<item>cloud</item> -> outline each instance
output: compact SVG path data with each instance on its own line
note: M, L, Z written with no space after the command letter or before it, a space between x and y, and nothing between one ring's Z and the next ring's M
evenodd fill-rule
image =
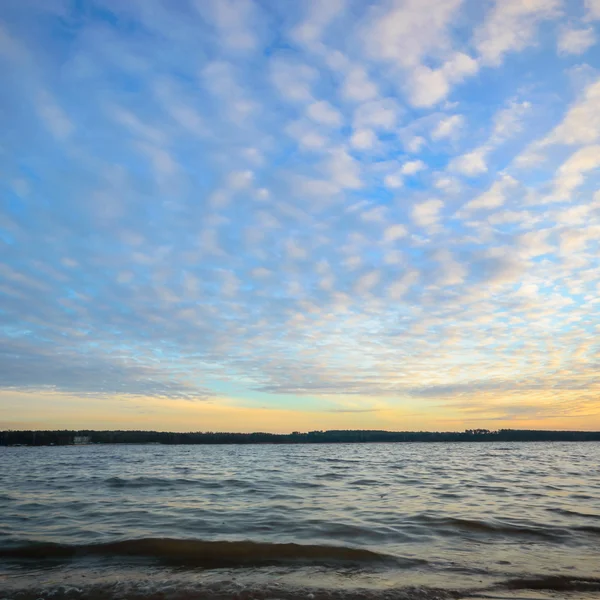
M452 85L462 82L466 78L475 74L479 68L477 61L464 53L456 53L452 58L448 60L438 69L433 69L425 65L420 65L413 70L408 81L408 93L411 104L417 107L429 107L435 105L445 98L450 92Z
M4 346L1 352L0 387L5 390L38 391L57 391L77 394L102 396L119 395L150 396L194 400L206 400L212 396L211 392L201 386L190 385L181 379L173 378L167 370L140 364L128 356L106 357L99 353L84 355L71 352L57 351L56 347L33 348L31 345L14 343L9 346Z
M297 102L309 102L313 99L312 92L312 86L317 77L317 72L308 65L297 60L283 56L277 56L270 62L270 78L272 83L283 98L290 101Z
M423 170L427 168L424 162L420 160L416 160L414 161L409 161L403 164L400 170L400 173L407 176L414 175Z
M350 142L353 147L360 150L368 150L374 148L377 142L377 137L372 129L357 129L352 135Z
M255 19L253 3L240 0L223 0L213 1L195 0L195 6L200 13L213 23L217 29L219 42L228 48L242 52L253 50L257 47L258 41L251 25Z
M326 28L335 18L340 16L344 11L346 2L343 0L333 0L325 6L318 2L312 1L305 4L307 8L307 13L304 19L297 26L293 28L291 35L293 39L300 43L305 45L313 51L321 51L321 38Z
M353 124L355 128L370 128L384 130L390 130L395 127L401 111L396 101L390 98L364 102L355 110L354 115Z
M508 175L503 175L498 181L494 182L490 188L485 192L469 202L463 207L463 211L474 211L483 209L492 210L500 207L505 203L507 194L510 190L515 188L518 183L514 178Z
M560 0L529 0L525 3L521 0L496 0L494 6L479 29L475 33L475 41L477 49L484 63L491 65L498 65L507 53L519 51L535 43L535 36L538 25L544 20L557 18L560 14Z
M401 224L394 224L387 227L384 233L384 240L387 242L392 242L404 237L407 235L407 230L405 226Z
M599 0L584 0L584 4L587 11L587 17L592 20L600 20L600 4Z
M452 160L449 166L449 169L469 177L474 177L483 173L487 172L488 168L486 163L485 154L486 154L485 150L480 148L466 153Z
M368 75L364 68L358 67L354 67L347 73L342 90L342 94L346 99L358 102L363 102L371 100L377 97L378 93L377 85L370 80Z
M579 187L584 183L586 174L600 167L600 145L593 145L582 148L571 155L558 169L554 182L553 200L568 200L573 191Z
M422 59L434 51L445 47L448 42L447 29L462 3L461 0L426 0L422 3L415 0L406 0L402 2L395 0L374 7L364 32L363 39L368 53L377 58L393 62L405 67L413 67L421 64Z
M571 54L578 55L585 53L590 48L596 44L597 40L594 29L590 27L585 28L563 28L560 32L557 44L558 53L562 55L567 55Z
M412 210L412 216L413 220L418 226L426 228L437 224L440 218L439 213L443 205L442 201L436 199L432 199L415 205Z
M66 114L58 105L54 99L46 92L40 94L38 101L38 112L40 117L48 129L57 139L61 140L70 136L73 132L74 128L73 124Z
M580 98L569 107L561 122L557 125L545 136L532 144L519 158L520 163L526 162L531 156L535 155L549 146L561 144L566 145L592 144L600 139L600 114L598 110L600 103L600 78L586 86Z
M326 101L317 101L308 106L307 111L307 115L315 122L328 126L337 127L342 124L342 116L333 106Z
M432 139L436 141L445 138L453 136L464 124L464 117L461 115L452 115L442 119L433 130L431 134Z
M25 2L3 12L0 51L4 84L0 112L8 118L3 134L0 293L0 393L38 399L35 419L51 422L67 395L72 414L105 415L131 425L131 405L159 411L165 423L195 419L238 429L265 419L265 427L285 429L290 419L308 413L335 426L360 426L359 416L338 411L372 411L378 427L394 428L406 410L426 429L456 418L517 419L521 403L523 418L582 414L598 401L596 326L600 246L599 155L599 82L580 40L592 27L594 5L540 0L472 3L455 0L377 0L369 3L317 2L272 6L252 0L180 4L149 0L139 3L102 2L102 11L81 17L75 4L63 3L60 18ZM202 409L184 408L198 398Z

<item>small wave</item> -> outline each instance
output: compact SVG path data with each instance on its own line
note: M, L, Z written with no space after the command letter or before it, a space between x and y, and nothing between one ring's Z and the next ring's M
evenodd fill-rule
M194 597L206 600L222 600L226 598L265 600L276 598L283 600L306 600L312 598L331 600L456 600L470 598L517 598L513 593L526 593L528 598L530 592L549 592L552 598L559 598L554 594L574 593L594 593L600 591L600 579L559 576L526 576L510 580L488 587L453 589L422 586L406 586L383 589L343 587L339 588L322 588L309 585L293 586L277 583L241 583L231 579L214 582L179 580L163 576L159 578L152 577L141 581L125 579L83 584L79 581L60 585L55 584L41 588L36 586L3 591L18 600L103 600L110 598L126 598L130 600L157 600L167 598L174 600L189 600ZM504 595L510 590L510 596Z
M587 518L596 520L600 520L600 514L585 513L573 510L566 509L560 508L548 508L547 511L570 517L573 516Z
M0 549L0 558L36 560L45 559L69 559L87 556L124 556L149 558L167 562L207 568L271 565L292 562L307 564L350 563L354 564L384 562L400 562L393 557L365 549L341 546L306 545L293 543L275 543L244 541L209 541L193 539L143 538L104 543L83 545L72 545L52 543L32 543L17 547Z
M342 480L346 478L346 475L338 473L326 473L322 474L318 474L314 476L317 479L329 480L333 481L338 480Z
M199 479L193 479L181 477L177 478L149 477L143 476L128 478L116 476L106 479L104 483L113 488L133 488L156 487L166 488L188 486L196 486L203 487L207 489L220 488L227 486L234 486L236 482L232 480L222 481L224 482Z
M130 600L187 600L201 598L205 600L223 600L229 598L241 600L267 600L276 598L283 600L306 600L312 598L331 600L451 600L463 598L463 594L457 591L426 587L414 587L410 586L383 590L363 588L337 589L327 588L272 585L241 584L234 581L213 583L197 582L180 582L151 580L142 582L128 582L124 581L81 585L64 585L41 588L20 589L12 593L10 597L20 600L106 600L112 598L126 598Z
M381 482L375 480L369 479L360 479L353 481L349 484L352 485L360 486L379 485L380 483Z
M537 577L525 577L512 579L505 582L502 587L514 590L534 590L564 592L596 592L600 591L600 579L596 578L586 578L563 576L541 576Z
M451 533L454 531L458 533L467 531L471 532L503 535L507 536L524 537L532 537L546 539L562 539L566 533L564 529L537 526L521 524L514 524L503 522L472 520L464 518L448 517L436 517L428 515L419 515L414 520L419 522L428 524L441 533ZM582 528L570 528L584 531L595 528Z
M119 488L126 487L133 487L137 488L140 487L163 486L173 485L179 480L143 476L130 478L119 477L117 476L106 479L105 482L111 487ZM181 479L180 478L179 482L186 481Z

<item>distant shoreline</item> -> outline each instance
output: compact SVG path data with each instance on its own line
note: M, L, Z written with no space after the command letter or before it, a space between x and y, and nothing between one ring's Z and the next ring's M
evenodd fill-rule
M260 444L327 444L350 443L403 443L426 442L569 442L600 441L600 432L586 431L517 430L503 429L496 431L481 429L474 429L461 432L429 432L369 430L337 430L302 432L279 434L259 432L251 433L216 432L168 432L129 430L10 430L0 431L0 446L52 446L110 444L210 445L235 444L239 445Z

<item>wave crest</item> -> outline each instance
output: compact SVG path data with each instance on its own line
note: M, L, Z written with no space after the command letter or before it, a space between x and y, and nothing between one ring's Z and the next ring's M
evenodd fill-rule
M276 543L245 541L211 541L192 539L154 538L143 538L96 544L76 545L49 543L33 543L13 548L0 549L0 558L11 559L67 559L85 556L126 556L150 558L162 561L208 568L225 567L270 565L289 562L299 562L307 564L350 563L404 562L388 555L365 549L341 546L309 545L290 543ZM411 563L413 559L406 559L406 563Z

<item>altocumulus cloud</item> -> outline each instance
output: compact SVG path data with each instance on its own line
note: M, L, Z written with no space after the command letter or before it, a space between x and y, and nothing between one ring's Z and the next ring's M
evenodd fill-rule
M557 394L568 390L569 410L587 407L599 390L600 238L600 50L597 45L600 14L594 1L497 0L481 6L459 0L406 0L307 2L204 0L122 2L114 0L54 1L21 0L0 5L0 63L3 73L0 244L1 387L5 390L53 390L76 395L122 395L204 400L229 394L302 406L303 398L317 399L327 411L373 411L372 402L426 404L479 395L483 403L505 393L513 398L498 415L567 414ZM546 394L544 409L518 408L517 394Z

